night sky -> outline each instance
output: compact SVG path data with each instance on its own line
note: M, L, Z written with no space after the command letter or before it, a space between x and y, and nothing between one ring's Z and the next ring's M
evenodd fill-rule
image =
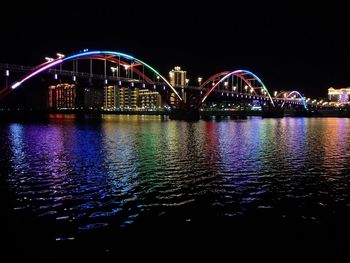
M43 62L45 56L55 56L56 52L67 54L78 52L84 48L125 52L147 62L166 76L169 70L178 65L187 71L192 85L199 76L205 78L224 70L247 69L256 73L265 83L270 91L298 89L306 96L326 97L328 87L350 87L349 41L350 25L346 4L332 3L303 4L292 1L280 1L274 4L263 1L256 3L245 1L225 3L215 1L195 7L188 1L175 1L166 3L145 1L143 5L132 1L108 3L96 1L96 5L72 3L48 1L49 3L34 5L14 3L1 7L1 43L0 62L28 65L35 65Z

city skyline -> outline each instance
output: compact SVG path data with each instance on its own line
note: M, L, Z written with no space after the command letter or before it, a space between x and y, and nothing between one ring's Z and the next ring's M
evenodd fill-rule
M168 5L156 1L135 6L125 3L99 5L92 12L90 6L77 3L69 5L63 2L56 9L45 3L30 12L26 11L25 4L19 9L11 4L7 6L8 11L0 19L3 24L10 21L4 29L7 41L2 43L6 52L2 52L0 61L6 63L29 65L37 65L47 56L52 56L58 52L69 54L75 53L84 48L95 50L114 50L130 54L152 64L165 76L174 65L179 65L188 72L188 78L192 81L201 76L204 80L217 72L227 70L246 69L255 72L265 80L270 90L300 90L308 97L326 97L328 87L346 87L350 85L348 61L350 57L346 44L347 39L346 30L348 23L341 5L327 6L318 4L316 13L313 7L300 5L288 1L282 4L264 3L255 3L248 7L242 3L234 3L235 8L225 8L224 3L218 3L216 9L204 3L195 8L187 6L180 2L176 5Z
M3 258L11 261L56 262L113 261L140 257L143 261L188 259L222 261L303 262L349 262L350 210L350 69L348 3L293 1L166 1L60 1L3 2L0 17L2 27L0 59L0 232L4 242L0 249Z

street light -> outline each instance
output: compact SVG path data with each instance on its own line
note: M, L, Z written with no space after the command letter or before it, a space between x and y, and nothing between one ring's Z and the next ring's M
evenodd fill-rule
M278 96L277 95L277 91L274 91L274 97Z
M118 68L116 67L110 67L111 71L112 69L112 73L113 79L115 75L115 71L118 71Z
M61 53L56 53L57 57L61 59L61 58L65 57L65 55Z
M8 85L8 78L10 74L10 72L7 68L5 72L6 80L6 84L5 82L6 86L5 87L9 86Z
M46 62L52 62L54 59L50 57L46 57L44 58L48 61Z
M201 85L202 77L198 77L198 79L199 87Z
M125 69L126 73L126 79L128 76L128 68L131 66L127 65L123 65Z

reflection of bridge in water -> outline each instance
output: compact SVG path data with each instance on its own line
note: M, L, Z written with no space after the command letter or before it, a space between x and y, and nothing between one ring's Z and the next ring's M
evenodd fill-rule
M307 114L307 105L302 95L297 91L280 92L272 97L268 89L259 77L247 70L224 71L214 75L197 87L191 86L174 86L154 68L148 64L132 56L123 53L111 51L87 51L67 56L60 55L55 59L50 59L46 62L33 68L24 66L1 64L0 68L5 71L6 85L0 92L0 100L4 99L11 91L27 86L39 75L45 76L50 79L51 85L67 81L77 84L84 81L92 85L125 87L129 89L142 88L157 91L169 106L171 119L197 120L202 112L227 112L223 115L247 115L247 105L258 107L263 117L283 117L285 107L302 114ZM107 72L107 68L113 69Z

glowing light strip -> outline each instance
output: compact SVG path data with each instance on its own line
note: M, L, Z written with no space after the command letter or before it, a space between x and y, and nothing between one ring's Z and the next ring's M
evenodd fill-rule
M205 95L202 100L201 103L203 103L209 95L220 83L234 73L232 73L232 72L226 75L219 81L213 86L212 87Z
M268 95L269 98L273 106L275 106L272 98L267 88L260 78L258 76L251 72L247 70L237 70L242 73L246 73L250 74L255 78L256 78Z
M53 61L48 64L44 63L44 66L31 73L21 80L15 83L10 88L14 89L21 85L22 83L40 73L54 66L64 62L67 61L84 57L92 56L101 54L104 55L111 55L123 57L132 60L134 60L140 63L148 68L160 77L171 89L177 96L180 100L181 101L183 101L181 97L175 89L159 72L152 67L146 63L132 56L123 53L111 51L87 51L89 52L85 52L76 54L66 57L57 59Z
M91 56L100 54L101 55L114 55L123 57L127 58L131 60L134 60L140 63L148 68L160 77L171 89L182 102L182 98L181 97L175 89L159 72L149 65L141 60L129 55L123 53L111 51L88 51L90 52L86 52L73 55L67 57L63 59L63 61L70 60L86 56Z
M44 66L35 71L28 75L26 77L19 81L15 83L11 86L11 89L14 89L21 85L22 83L38 74L41 72L46 70L58 64L62 63L62 59L57 59L57 60L50 62L52 63L47 64Z
M271 102L273 106L275 106L272 98L269 92L264 84L259 77L258 77L253 73L249 71L245 70L237 70L232 72L231 72L218 81L205 95L202 100L201 103L203 103L210 94L219 84L230 76L233 75L241 73L246 73L250 74L261 84L263 88L266 92L268 95Z
M172 90L180 100L180 101L184 100L182 98L171 84L157 71L152 67L146 63L140 60L135 58L135 60L139 62L147 67L157 74Z
M106 55L107 54L115 55L127 58L132 60L135 59L134 57L123 53L111 51L88 51L90 52L85 52L72 55L64 58L63 61L70 60L77 58L78 58L86 56L90 56L95 55L102 54Z
M306 102L303 96L297 91L291 91L291 93L290 91L286 97L287 98L288 98L292 95L294 94L299 95L302 100L304 108L307 110L308 109L307 106ZM285 100L282 104L282 108L283 107L286 101Z
M212 81L219 77L227 74L231 72L229 71L225 71L218 73L212 76L205 81L200 85L200 88L202 88Z

